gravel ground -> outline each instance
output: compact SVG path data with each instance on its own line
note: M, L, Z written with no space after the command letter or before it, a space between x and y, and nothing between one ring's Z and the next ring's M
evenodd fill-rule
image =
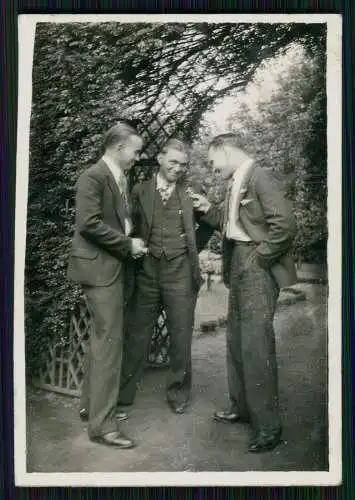
M280 398L283 426L283 443L271 452L259 455L250 454L246 450L250 434L248 426L239 424L229 425L214 422L211 417L216 408L225 407L228 402L225 361L225 331L223 327L211 334L202 334L198 328L201 322L226 315L227 294L223 284L213 282L211 291L201 290L196 312L196 331L193 342L193 362L194 374L192 398L187 414L173 415L166 405L164 392L165 378L164 369L147 369L134 406L129 408L129 420L121 424L124 432L137 442L137 448L123 451L103 447L88 440L85 425L78 419L78 399L31 388L27 390L27 472L34 472L210 471L278 471L328 470L327 423L327 289L325 285L297 285L307 297L291 305L280 304L275 319L279 372Z

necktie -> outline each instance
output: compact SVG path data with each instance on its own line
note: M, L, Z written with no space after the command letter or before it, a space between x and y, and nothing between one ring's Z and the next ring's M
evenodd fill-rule
M159 187L159 193L163 202L163 204L166 204L170 196L171 192L171 187L169 184L165 184L165 185Z
M228 181L228 183L226 193L225 203L224 203L223 224L223 235L225 236L227 228L227 226L229 218L230 202L232 189L233 184L233 180L232 179Z
M119 178L118 183L119 188L122 196L127 214L128 216L130 213L130 207L128 198L127 187L127 181L125 176L123 175L122 174Z
M124 204L126 213L124 222L125 224L125 233L128 237L129 236L132 230L131 211L131 209L128 197L127 180L125 176L121 175L118 180L118 185Z

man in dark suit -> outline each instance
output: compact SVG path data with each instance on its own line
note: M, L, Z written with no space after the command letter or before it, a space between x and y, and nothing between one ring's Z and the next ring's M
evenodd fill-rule
M165 144L157 158L159 165L159 173L150 180L136 185L132 192L132 206L134 233L145 241L149 252L142 261L136 276L136 291L127 330L128 334L124 357L122 382L119 400L121 404L132 404L158 314L161 302L167 312L167 326L171 339L170 356L170 367L167 377L166 391L168 404L175 413L183 413L190 395L191 383L191 346L196 300L201 281L196 241L194 212L192 202L186 192L186 185L180 181L188 166L188 151L186 145L180 141L172 139Z
M117 427L116 408L119 390L123 344L124 281L126 265L130 258L139 258L147 251L142 240L130 237L131 229L130 207L128 199L125 172L130 169L139 156L142 145L142 140L137 131L126 123L118 123L107 132L104 141L105 154L98 163L88 169L79 177L77 185L75 230L68 270L68 278L81 284L87 299L88 306L93 320L93 328L90 334L89 350L85 369L81 416L83 419L88 418L88 432L90 439L106 445L122 448L130 448L135 444L121 433Z
M229 299L227 335L227 365L230 405L228 410L215 412L214 419L224 422L250 421L255 432L249 446L249 452L261 452L274 448L280 440L281 430L278 403L277 370L273 321L276 303L280 288L294 284L296 280L295 266L289 252L296 230L296 226L290 203L283 195L280 187L268 172L259 166L239 147L237 137L232 134L223 134L212 141L209 147L209 161L214 171L229 182L224 211L210 205L207 199L199 195L193 195L195 208L206 214L201 219L222 231L223 239L222 255L225 285L230 288Z

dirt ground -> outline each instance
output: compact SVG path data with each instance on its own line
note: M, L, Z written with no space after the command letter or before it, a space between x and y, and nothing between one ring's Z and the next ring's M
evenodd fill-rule
M137 448L130 450L114 450L88 441L86 425L78 419L78 399L30 388L27 393L27 472L78 472L191 471L249 471L253 470L276 471L328 470L327 423L327 338L326 318L327 289L325 285L297 284L306 295L306 299L291 305L279 305L275 319L279 372L280 398L283 427L283 443L271 452L255 456L247 452L250 431L247 425L239 424L228 425L212 421L213 410L228 405L228 397L225 362L225 331L222 327L214 334L201 334L197 328L202 321L222 317L226 314L227 296L225 288L219 283L213 283L211 291L201 290L196 312L196 331L193 342L193 362L194 376L191 402L187 414L173 415L166 405L164 391L165 376L164 369L147 369L134 406L129 408L129 420L121 424L123 431L137 442Z

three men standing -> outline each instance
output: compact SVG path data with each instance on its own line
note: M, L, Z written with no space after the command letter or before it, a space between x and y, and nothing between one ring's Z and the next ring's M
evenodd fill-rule
M88 418L88 432L90 439L111 446L122 448L130 448L135 444L121 433L117 427L116 408L119 392L123 344L124 284L126 264L130 258L140 258L147 251L142 239L130 237L132 224L125 177L124 172L130 169L138 158L143 144L141 138L135 129L124 123L119 123L108 131L104 140L105 153L98 163L88 169L79 177L77 185L75 230L68 270L68 277L82 285L93 321L93 328L90 333L89 352L87 353L82 401L82 418Z
M183 413L190 395L191 383L191 344L194 322L194 316L197 294L201 284L201 279L196 241L194 211L192 203L181 180L188 166L188 150L184 143L172 138L163 147L157 158L160 168L158 174L148 181L135 186L132 193L132 211L135 235L145 241L149 252L141 261L136 277L136 291L133 303L133 311L129 318L127 328L127 339L119 403L132 405L154 327L158 317L160 303L164 306L167 316L167 326L170 336L170 367L167 377L166 393L169 406L175 413Z
M249 445L249 452L261 452L274 448L280 440L281 430L278 402L277 369L273 323L275 308L280 288L294 284L296 280L295 266L289 252L296 230L296 226L290 203L283 195L279 187L265 169L259 167L240 147L235 134L223 134L213 139L209 147L209 161L213 171L229 182L224 211L214 207L202 196L194 195L194 207L204 213L203 220L221 231L223 236L223 268L225 285L230 289L229 295L227 337L227 365L230 405L228 410L215 412L214 418L218 421L233 423L239 421L250 422L255 433Z
M133 127L119 123L106 134L106 153L99 163L82 174L78 181L76 225L68 276L82 284L94 322L83 394L87 394L90 439L125 449L134 444L117 430L116 405L133 403L160 304L165 307L170 338L170 367L167 377L166 393L169 406L176 413L184 413L190 395L192 374L191 367L191 344L197 295L201 283L195 227L195 215L204 223L221 230L223 237L223 270L225 283L229 290L227 341L227 364L230 405L228 410L215 412L214 419L231 423L239 421L250 422L255 432L249 446L251 453L273 449L280 442L281 430L278 402L277 371L273 322L276 303L280 288L292 285L296 280L295 266L289 252L297 228L291 207L272 177L241 149L234 134L224 134L215 138L209 146L209 161L214 171L230 182L224 210L212 206L204 196L188 193L182 179L188 165L188 150L183 142L173 139L167 141L157 158L160 166L158 174L149 181L136 185L132 193L132 205L130 209L123 172L132 166L142 147L142 140ZM127 334L121 375L123 337L124 277L125 263L131 258L143 258L138 261L134 295L127 321Z

